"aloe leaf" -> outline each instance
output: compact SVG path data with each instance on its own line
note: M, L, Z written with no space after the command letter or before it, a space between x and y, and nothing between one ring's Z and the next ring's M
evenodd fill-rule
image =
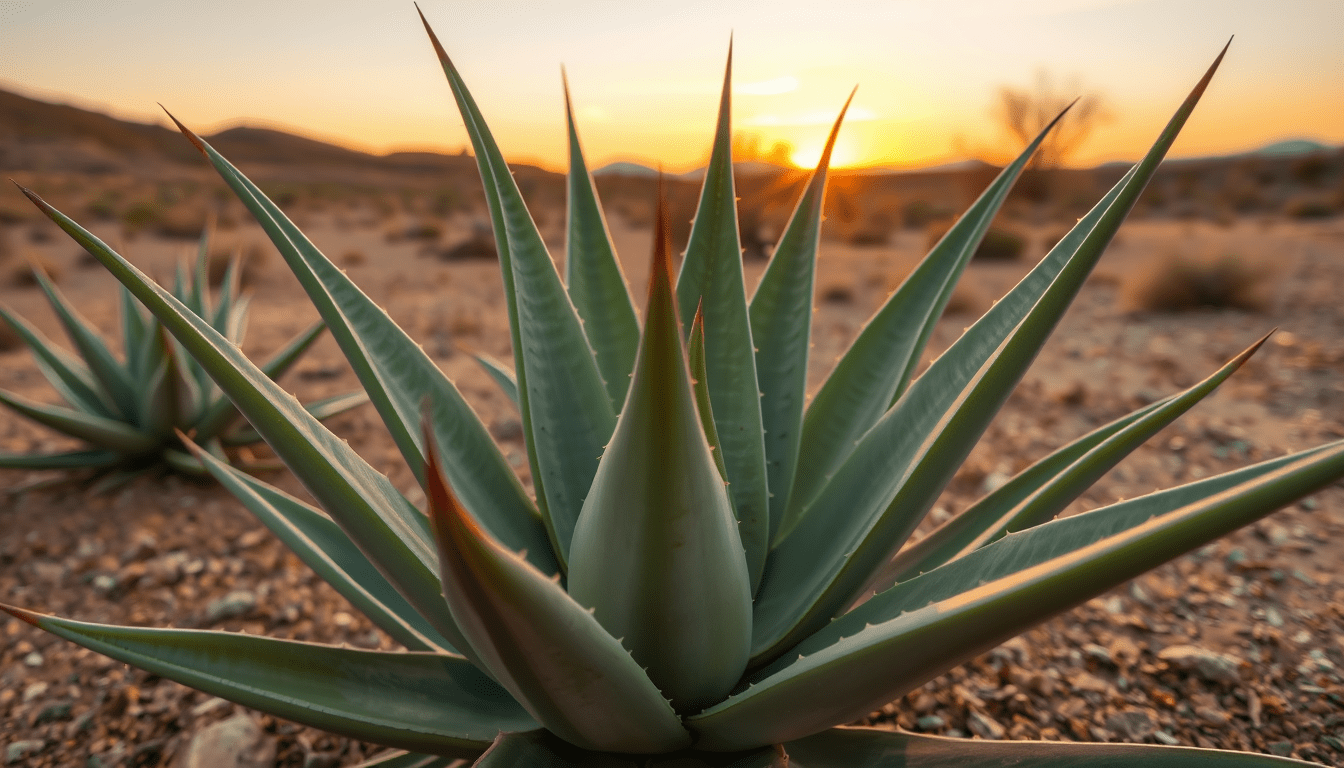
M748 679L747 689L687 721L707 747L729 749L740 743L766 743L802 737L838 723L849 722L1038 623L1344 477L1344 443L1340 442L1018 532L878 595L839 618ZM797 707L799 696L806 696L808 708Z
M568 83L562 72L569 146L569 168L567 176L567 233L565 271L565 283L570 298L580 318L615 411L619 412L624 402L640 338L638 319L625 276L615 252L593 181L586 164L575 125Z
M191 295L193 300L200 308L198 315L208 320L215 314L211 305L208 281L208 267L209 245L213 224L212 220L202 231L201 235L198 239L195 262L191 274Z
M1024 530L1054 517L1131 452L1215 390L1269 338L1268 334L1202 381L1175 396L1164 399L1096 430L1039 461L916 543L904 548L884 570L876 588L880 590L961 556L999 538L1008 532Z
M55 469L78 469L107 467L118 463L123 457L115 452L99 450L81 450L68 452L44 454L13 454L0 452L0 468L40 470Z
M124 627L72 621L0 604L0 608L23 621L112 658L216 696L296 722L365 741L440 755L473 758L486 748L500 730L531 730L537 724L498 686L463 658L446 654L366 651L227 632Z
M148 340L149 327L144 311L125 287L118 284L120 299L120 310L125 366L132 380L139 381L143 365L142 360Z
M791 768L962 768L969 766L984 768L1015 766L1025 768L1127 768L1140 765L1149 768L1282 768L1316 764L1266 755L1187 747L1137 744L968 740L864 728L836 728L785 744Z
M773 541L787 510L798 459L806 387L816 263L829 162L841 124L854 95L852 91L830 131L817 168L808 181L752 298L749 313L759 386L769 493L770 523L769 538Z
M44 404L5 390L0 390L0 403L28 418L58 431L85 441L99 447L125 454L136 454L152 450L158 444L156 439L121 421L60 406Z
M426 440L428 509L439 547L443 595L478 661L535 718L551 732L585 749L654 754L685 747L691 740L671 706L628 652L553 578L546 576L522 557L492 540L457 500L438 471L432 438Z
M520 408L538 502L555 552L562 565L566 562L575 523L615 424L615 414L579 318L502 155L463 80L426 22L425 27L435 48L474 147L494 225L513 339Z
M228 320L233 313L235 304L241 296L241 255L236 253L229 258L219 289L216 306L213 314L210 319L213 327L227 335Z
M457 629L442 599L434 570L436 557L426 519L383 476L322 425L223 336L96 237L26 189L29 198L122 282L197 359L320 503L417 610L444 636L456 641Z
M697 710L727 695L745 669L750 643L751 591L736 519L702 425L688 369L675 300L664 207L660 202L644 330L626 403L578 520L569 563L568 592L577 603L593 609L597 622L621 642L678 711Z
M766 463L759 389L751 327L746 303L731 156L731 48L730 44L713 146L692 228L676 286L681 317L693 317L698 305L702 308L706 329L705 350L706 370L713 412L730 483L729 491L738 521L753 591L759 583L768 551L770 522Z
M954 343L868 432L789 535L776 547L756 603L753 659L767 658L816 630L846 606L911 533L973 447L1054 328L1193 109L1222 57L1222 52L1178 110L1143 160L1013 289Z
M294 337L259 367L270 379L277 380L292 367L321 335L326 329L325 322L319 321ZM216 436L238 417L238 411L227 398L216 395L209 403L207 408L195 425L194 432L198 439L206 439ZM319 420L326 416L314 414ZM308 410L313 413L311 404ZM259 435L256 440L247 441L254 442L260 439ZM207 379L212 385L214 381Z
M515 408L519 408L519 395L517 381L512 371L501 362L494 358L483 353L472 353L472 356L491 378L510 401L514 404Z
M429 625L368 560L333 521L318 510L251 476L210 454L194 443L185 441L203 467L231 492L302 560L358 610L409 650L454 652L453 645Z
M97 384L87 366L47 337L25 319L0 304L0 316L15 332L33 354L41 372L64 399L77 409L101 416L112 417L118 412L108 396Z
M707 379L705 355L704 324L703 315L698 306L688 341L687 357L692 379L694 395L702 426L716 466L722 479L727 482L727 472L713 417Z
M929 338L960 277L1019 176L1044 139L1064 115L1060 114L1003 170L870 319L818 391L802 420L801 439L807 458L800 463L779 535L787 535L862 437L906 389Z
M461 765L458 758L419 754L402 750L394 750L377 755L352 767L353 768L454 768Z
M313 418L322 421L359 406L369 401L367 394L363 389L309 402L303 406ZM263 437L251 426L242 426L225 434L221 439L224 444L230 446L239 446L253 444L263 441Z
M179 386L184 384L174 373L174 358L176 350L166 343L161 346L163 353L156 366L143 381L137 402L139 428L154 439L157 444L161 444L164 438L170 435L178 422ZM155 333L164 334L163 328L156 328Z
M445 468L466 502L487 526L511 546L528 549L540 569L555 569L542 527L535 517L535 507L471 407L422 349L305 237L257 187L202 140L179 123L178 127L208 159L262 225L313 301L417 478L424 468L417 423L420 401L427 397L436 403L434 433L445 449Z
M34 266L33 275L65 329L68 337L86 363L99 384L109 396L123 417L133 419L137 414L136 390L125 368L117 361L104 341L89 325L66 299L40 267Z
M791 764L784 750L776 745L742 753L722 753L684 752L667 755L620 755L582 750L542 730L517 733L502 733L471 768L746 768L788 768Z
M471 768L645 768L647 762L645 758L607 754L581 749L558 738L546 731L538 730L525 732L501 733Z

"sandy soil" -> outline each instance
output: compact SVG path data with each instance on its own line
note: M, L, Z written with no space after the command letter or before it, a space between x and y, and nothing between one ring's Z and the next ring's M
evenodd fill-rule
M1074 610L883 708L871 719L927 732L996 738L1109 740L1191 744L1290 754L1332 765L1344 761L1344 574L1344 489L1336 486ZM1344 436L1344 312L1335 295L1344 278L1344 220L1308 224L1242 220L1229 228L1190 222L1139 222L1128 224L1069 314L931 516L944 518L1054 447L1145 402L1192 384L1275 326L1281 331L1222 389L1104 478L1070 509L1079 511ZM0 550L0 601L81 619L142 625L211 627L368 647L393 647L219 489L175 479L146 478L106 496L92 496L76 483L42 487L52 474L0 471ZM172 765L194 732L239 708L97 656L11 620L0 622L0 744L34 742L22 765ZM386 226L314 214L302 222L312 238L430 352L472 402L524 478L527 470L516 413L461 347L511 359L498 270L493 262L444 263L410 240L387 241ZM867 318L923 254L923 233L901 233L888 248L860 248L824 242L814 326L813 387ZM1262 266L1264 312L1206 309L1180 314L1127 313L1135 285L1178 254L1233 253ZM292 277L274 257L259 272L247 350L261 356L315 318ZM954 312L939 323L929 354L940 352L1041 254L1037 243L1023 261L972 264ZM89 317L111 328L116 304L111 278L82 264L74 246L59 236L29 247L62 268L62 287ZM263 716L259 720L278 745L278 766L351 765L373 749ZM331 426L413 498L420 495L371 407L336 419ZM332 342L324 339L286 381L305 400L358 386ZM0 387L42 400L56 401L26 352L0 352ZM0 414L0 450L51 450L67 444L6 412ZM650 233L612 222L631 284L643 285ZM4 286L0 298L55 337L60 331L36 289ZM188 245L142 236L123 250L162 275ZM302 496L294 478L278 472L267 479ZM751 263L747 281L754 284L763 265Z

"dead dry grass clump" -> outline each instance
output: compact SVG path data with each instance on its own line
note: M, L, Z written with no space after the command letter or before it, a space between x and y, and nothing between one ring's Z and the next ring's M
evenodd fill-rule
M1127 274L1121 283L1120 300L1122 310L1133 312L1185 312L1203 308L1236 309L1251 312L1263 312L1270 309L1280 272L1267 261L1253 262L1232 254L1194 256L1187 254L1175 254L1164 258L1155 259Z

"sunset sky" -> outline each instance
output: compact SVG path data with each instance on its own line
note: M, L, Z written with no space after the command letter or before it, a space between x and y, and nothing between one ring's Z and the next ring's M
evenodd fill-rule
M421 6L473 91L507 156L557 169L565 167L560 65L566 66L590 166L620 160L661 163L674 172L694 167L706 157L730 33L734 40L734 127L752 134L764 150L783 142L796 162L813 162L828 126L854 84L860 86L836 152L836 164L919 166L975 155L998 159L1014 145L992 114L1001 85L1028 86L1044 70L1062 90L1103 94L1109 115L1072 160L1081 165L1138 156L1229 36L1236 35L1228 58L1173 153L1177 156L1229 153L1292 137L1344 144L1344 3L1339 0L825 0L689 0L657 4L635 0L472 1L421 0ZM144 121L158 121L158 101L202 134L239 124L271 126L373 152L418 148L457 152L467 139L410 0L232 0L212 3L163 0L0 0L0 88Z

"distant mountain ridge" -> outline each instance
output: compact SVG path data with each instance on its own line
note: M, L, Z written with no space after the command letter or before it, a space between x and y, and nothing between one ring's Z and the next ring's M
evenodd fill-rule
M74 106L46 102L0 89L0 171L34 170L92 172L126 170L145 161L199 166L199 154L175 131L161 125L129 121ZM332 168L356 168L403 174L475 173L475 160L464 153L404 152L375 155L275 129L239 126L204 137L217 149L235 162ZM1172 162L1223 160L1249 156L1291 157L1341 149L1306 137L1279 141L1249 151L1215 156L1173 159ZM845 169L846 174L876 176L977 171L989 166L981 160L968 159L925 168L878 167ZM614 162L594 170L594 176L656 178L659 170L636 162ZM772 174L795 169L759 161L735 162L739 175ZM693 181L703 178L705 168L698 168L672 177ZM546 175L552 172L518 163L512 167ZM1102 168L1128 163L1106 163Z
M105 114L68 105L45 102L0 89L0 170L83 171L121 170L147 162L200 165L200 154L176 131L160 125L123 120ZM239 126L203 137L234 162L349 167L404 173L455 171L475 171L475 161L469 156L422 152L401 152L378 156L275 129Z

